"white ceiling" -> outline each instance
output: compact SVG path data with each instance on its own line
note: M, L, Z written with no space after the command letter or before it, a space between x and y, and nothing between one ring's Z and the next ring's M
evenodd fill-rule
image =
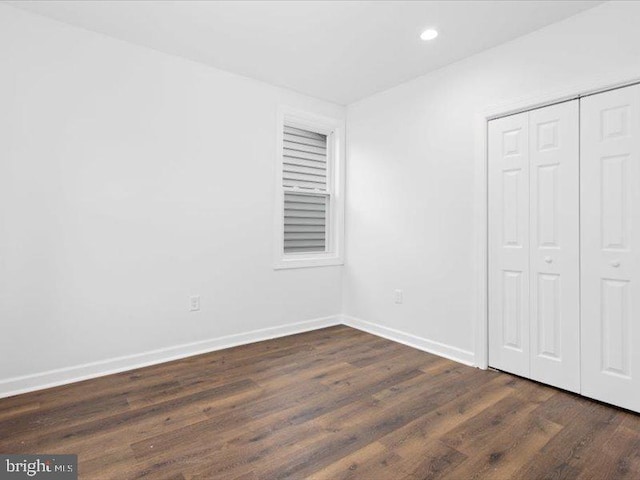
M125 40L341 104L347 104L421 75L458 60L558 21L601 3L597 1L270 1L64 1L37 0L33 1L8 1L14 6ZM441 35L431 43L419 40L420 32L427 27L437 28Z

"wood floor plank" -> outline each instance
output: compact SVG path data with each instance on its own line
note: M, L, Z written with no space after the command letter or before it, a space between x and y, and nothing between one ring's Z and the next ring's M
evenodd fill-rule
M599 449L597 453L598 461L589 469L583 469L578 477L579 480L593 480L601 478L620 480L627 479L638 478L637 473L640 469L640 437L637 432L622 425L613 431L610 436Z
M496 377L489 382L464 394L428 413L419 417L405 426L392 432L379 441L391 450L398 452L405 459L403 463L404 467L407 471L424 470L424 466L420 467L425 457L430 454L434 444L438 450L441 444L440 439L445 434L512 393L511 389L504 385L504 378Z
M46 413L39 412L36 420L23 419L28 425L26 433L14 435L0 444L5 451L14 451L18 448L32 447L45 448L51 444L57 445L64 441L71 443L78 438L82 441L83 438L101 434L115 429L124 430L149 420L153 421L158 417L170 419L172 414L184 407L192 409L200 404L204 409L209 402L222 397L227 398L236 394L256 387L254 383L249 380L243 380L237 382L218 386L213 388L200 391L187 396L174 399L139 409L115 410L99 410L104 415L95 415L93 410L75 417L73 422L69 422L67 418L68 412L71 407L65 407L61 422L49 423L44 429L38 426L41 419ZM21 443L22 447L7 443L27 439L32 443ZM65 419L67 423L62 424Z
M509 395L445 434L441 439L446 444L468 455L477 452L488 445L498 436L513 429L514 425L518 425L523 418L528 419L537 406L532 403L524 403L513 395Z
M640 479L640 416L508 374L478 370L344 326L339 326L224 350L0 400L0 452L5 453L78 453L80 478L90 480L189 480L360 479L364 480L557 479Z
M589 402L585 408L573 410L566 420L564 428L542 448L532 453L530 460L520 469L515 473L523 478L577 478L580 474L592 461L594 466L599 456L598 452L603 446L611 432L619 425L621 420L616 409L593 402ZM545 409L541 408L537 413L543 413ZM588 454L595 451L595 456Z
M373 442L361 449L340 459L321 470L313 473L307 477L307 480L354 480L358 479L385 480L399 478L409 478L410 476L399 468L398 464L402 459L397 453L390 451L383 445L377 442Z
M461 463L452 473L469 480L503 478L514 478L514 474L527 462L527 453L539 450L547 444L563 427L544 418L531 415L518 416L513 422L501 424L498 431L493 431L492 437L484 438L482 443L475 445L473 449L464 449L468 459Z
M4 420L24 414L29 414L40 409L42 405L41 402L26 402L22 404L12 405L8 405L4 408L0 410L0 422Z
M437 440L430 440L418 448L411 452L405 452L403 456L403 461L399 466L403 472L408 472L411 479L434 480L446 478L456 469L456 467L467 460L467 456Z

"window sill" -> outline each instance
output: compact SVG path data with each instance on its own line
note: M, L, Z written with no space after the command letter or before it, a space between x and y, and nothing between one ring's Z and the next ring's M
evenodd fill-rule
M274 266L274 270L279 270L297 268L324 267L325 266L340 266L344 265L344 259L337 256L332 256L330 257L312 257L290 258L282 258L277 261Z

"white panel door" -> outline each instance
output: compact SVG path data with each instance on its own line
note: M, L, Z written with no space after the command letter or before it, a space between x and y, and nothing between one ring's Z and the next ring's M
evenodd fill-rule
M582 394L640 412L640 86L636 85L583 98L581 105L581 189L582 281Z
M555 386L575 392L580 392L580 334L579 205L579 108L576 100L531 111L529 115L530 203L530 320L531 378Z
M522 113L489 122L488 180L489 262L489 364L493 367L519 375L528 377L530 372L529 349L529 192L528 113Z

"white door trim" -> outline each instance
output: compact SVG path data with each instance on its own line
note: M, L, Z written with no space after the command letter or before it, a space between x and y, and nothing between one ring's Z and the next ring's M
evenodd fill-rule
M474 226L475 258L475 286L474 291L476 310L476 317L473 322L474 326L475 366L482 369L488 369L488 284L487 280L488 268L488 163L488 121L500 117L542 107L596 93L621 87L640 82L640 66L634 66L610 74L598 75L579 83L569 85L565 87L541 92L494 105L476 114L474 122L475 142Z

